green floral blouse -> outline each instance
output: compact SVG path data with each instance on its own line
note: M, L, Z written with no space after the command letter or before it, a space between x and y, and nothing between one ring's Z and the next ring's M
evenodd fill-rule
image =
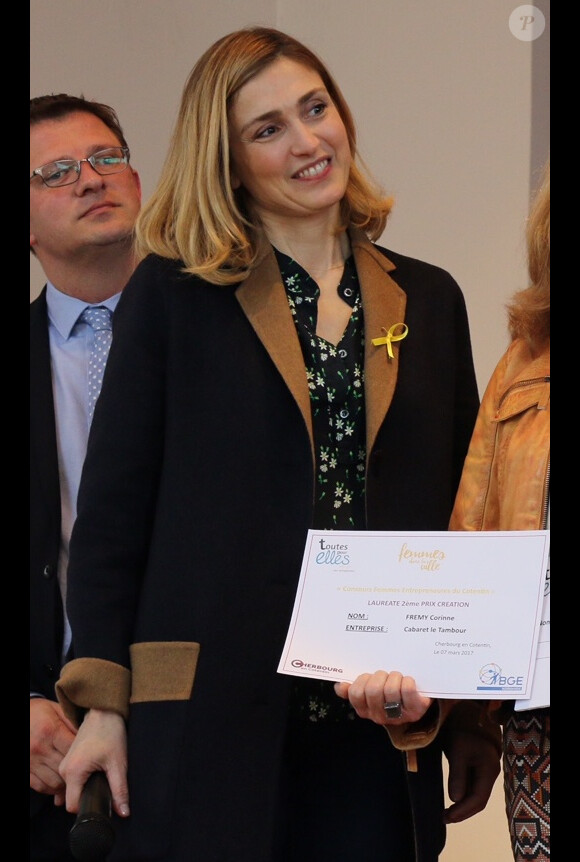
M364 338L363 315L358 276L352 255L347 261L337 290L342 299L351 306L352 312L342 337L336 346L316 334L318 300L320 292L316 281L295 261L274 248L303 353L310 393L316 457L316 488L313 527L317 529L365 529L365 463ZM356 716L348 702L337 697L330 681L296 678L291 712L299 719L313 721L328 720L339 721L352 719Z

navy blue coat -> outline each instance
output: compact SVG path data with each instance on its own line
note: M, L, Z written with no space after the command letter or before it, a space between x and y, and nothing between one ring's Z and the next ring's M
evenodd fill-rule
M291 614L307 531L312 519L314 478L310 399L301 350L274 255L269 247L253 274L239 286L221 287L181 274L179 263L152 256L142 262L125 288L115 314L113 344L91 430L70 554L68 606L77 656L108 661L106 681L123 678L132 662L133 681L129 725L129 775L132 817L118 825L116 859L221 862L269 862L272 824L291 678L276 673ZM365 332L365 395L367 424L367 520L370 530L446 530L479 403L464 298L454 279L441 268L374 246L357 231L350 232L361 287ZM433 859L444 843L441 749L438 741L419 752L419 772L407 774L420 860ZM403 320L409 327L407 338L393 345L394 359L370 341ZM92 687L88 672L85 703L90 706L103 685ZM67 692L67 667L61 682Z

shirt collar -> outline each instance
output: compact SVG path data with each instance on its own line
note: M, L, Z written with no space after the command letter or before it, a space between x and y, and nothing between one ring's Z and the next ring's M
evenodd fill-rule
M46 297L49 319L64 340L68 339L81 313L88 305L105 306L113 313L120 297L120 292L99 303L90 304L60 291L48 280Z
M317 298L319 294L319 288L315 281L294 259L272 246L277 259L286 293L288 294L290 285L292 294L300 294L305 297ZM338 295L353 308L360 291L357 272L352 252L345 261L344 270L337 288ZM305 278L291 279L298 274L304 274Z

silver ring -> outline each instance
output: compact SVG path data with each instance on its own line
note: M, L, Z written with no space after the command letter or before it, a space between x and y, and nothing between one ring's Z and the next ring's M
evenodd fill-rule
M394 719L398 719L402 717L402 710L400 702L389 702L384 704L384 710L386 714L387 718Z

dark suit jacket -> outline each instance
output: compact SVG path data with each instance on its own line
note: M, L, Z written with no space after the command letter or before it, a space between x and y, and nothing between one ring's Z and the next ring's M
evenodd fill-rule
M30 306L30 690L56 701L55 686L61 667L61 650L64 628L63 610L57 574L61 519L58 461L52 385L46 295L46 286ZM40 818L43 819L42 833L47 836L54 823L57 845L67 848L69 832L75 817L54 809L53 797L30 790L30 810L35 819L30 826L40 841Z
M152 256L140 264L124 291L115 314L113 344L92 425L71 546L68 602L78 660L63 670L63 691L78 668L82 687L69 690L73 701L112 706L132 672L128 754L132 817L119 824L115 859L221 862L268 862L291 678L276 673L290 619L307 532L312 520L314 479L311 406L302 353L274 255L269 247L254 272L239 286L219 287L182 274L179 263ZM479 404L464 299L456 282L443 269L374 246L358 232L351 233L364 310L367 437L367 521L372 530L445 530ZM432 860L443 845L441 749L438 742L418 752L419 772L407 774L420 860ZM405 320L409 336L393 345L394 359L370 341Z
M56 701L54 687L60 672L60 654L64 629L62 606L57 576L61 516L58 463L47 315L46 292L45 287L39 297L30 304L30 689Z

